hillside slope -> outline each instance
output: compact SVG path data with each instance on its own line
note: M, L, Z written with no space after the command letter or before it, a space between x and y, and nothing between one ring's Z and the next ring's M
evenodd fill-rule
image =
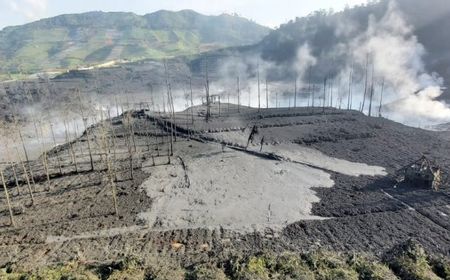
M450 22L450 8L447 1L443 0L422 1L418 0L381 0L381 1L348 9L338 13L331 13L324 11L319 11L307 17L295 19L273 31L256 46L261 51L264 58L279 63L289 63L295 60L298 49L307 42L312 53L317 58L317 64L314 71L321 80L329 72L338 73L340 69L354 54L348 52L348 47L344 51L340 48L354 41L366 31L373 22L380 22L382 25L390 2L396 2L398 12L395 16L401 16L412 29L412 35L417 37L417 41L423 46L426 52L424 59L428 71L436 71L446 80L450 80L450 41L446 35ZM384 45L389 48L387 40Z
M78 14L63 15L35 22L21 26L8 27L0 31L0 59L3 63L0 67L1 72L33 72L45 69L60 68L70 68L120 59L132 60L150 58L160 58L196 54L203 51L224 47L251 44L258 42L268 33L269 29L243 18L228 15L212 16L205 16L190 10L185 10L177 12L160 11L142 16L131 13L115 13L93 12Z

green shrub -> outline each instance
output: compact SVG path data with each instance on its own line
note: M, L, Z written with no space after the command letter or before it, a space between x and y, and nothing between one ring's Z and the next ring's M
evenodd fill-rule
M114 270L111 275L106 279L110 280L143 280L145 277L145 271L139 263L139 262L131 259L127 259L127 260L123 262L119 270Z
M440 277L446 280L450 280L450 260L449 260L446 258L440 257L442 258L434 258L430 260L430 265L431 265L434 272Z
M31 274L28 279L33 280L99 280L99 277L93 272L88 270L83 266L82 266L76 262L71 262L71 263L40 269L36 272Z
M358 272L360 280L395 280L399 278L389 269L389 267L367 256L357 255L353 255L349 260L349 264Z
M314 279L314 274L309 268L306 264L299 256L292 254L283 254L276 259L275 271L286 279L306 280L310 280Z
M359 276L357 272L351 267L346 263L346 258L341 255L337 253L328 252L324 251L317 251L303 256L303 257L310 268L314 273L316 279L321 280L358 280Z
M204 264L195 267L194 271L190 273L188 278L186 279L193 280L225 280L229 279L225 274L223 270L220 269L213 265L208 264Z
M424 250L417 242L409 241L404 244L397 246L386 255L386 261L390 266L391 268L400 278L414 280L436 280L440 279L433 271L431 267L428 262L428 257Z

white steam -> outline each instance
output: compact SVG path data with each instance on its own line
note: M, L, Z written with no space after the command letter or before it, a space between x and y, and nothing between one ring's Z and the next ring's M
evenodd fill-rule
M308 70L317 63L317 59L312 55L310 47L309 46L306 42L303 46L298 49L297 54L295 66L295 69L297 73L297 77L299 78L301 82L301 87L304 83L305 77Z
M431 121L450 121L450 109L446 103L437 100L442 94L441 87L443 80L435 74L427 74L423 60L425 50L413 32L413 28L407 23L395 2L391 2L385 15L378 21L372 16L369 21L369 26L367 30L350 43L350 47L353 51L354 58L358 64L364 65L368 54L370 55L375 73L376 81L383 79L388 87L388 95L385 100L389 103L385 106L391 118L405 122L409 122L424 119Z

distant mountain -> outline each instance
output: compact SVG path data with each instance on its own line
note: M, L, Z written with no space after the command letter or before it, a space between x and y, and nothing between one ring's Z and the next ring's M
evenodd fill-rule
M190 55L209 50L232 46L238 46L256 43L269 33L270 29L243 18L224 14L219 16L205 16L190 10L185 10L177 12L160 11L142 16L131 13L117 13L94 12L64 15L46 19L20 26L8 27L0 31L0 72L36 72L44 69L67 68L96 64L119 59L135 60L148 58L155 59L185 55Z

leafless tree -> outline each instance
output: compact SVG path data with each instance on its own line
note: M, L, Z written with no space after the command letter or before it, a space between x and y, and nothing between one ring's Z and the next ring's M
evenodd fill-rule
M15 227L16 225L14 220L12 208L11 206L9 194L3 171L1 167L0 169L0 175L2 182L3 187L8 208L10 217L10 220L11 226Z

